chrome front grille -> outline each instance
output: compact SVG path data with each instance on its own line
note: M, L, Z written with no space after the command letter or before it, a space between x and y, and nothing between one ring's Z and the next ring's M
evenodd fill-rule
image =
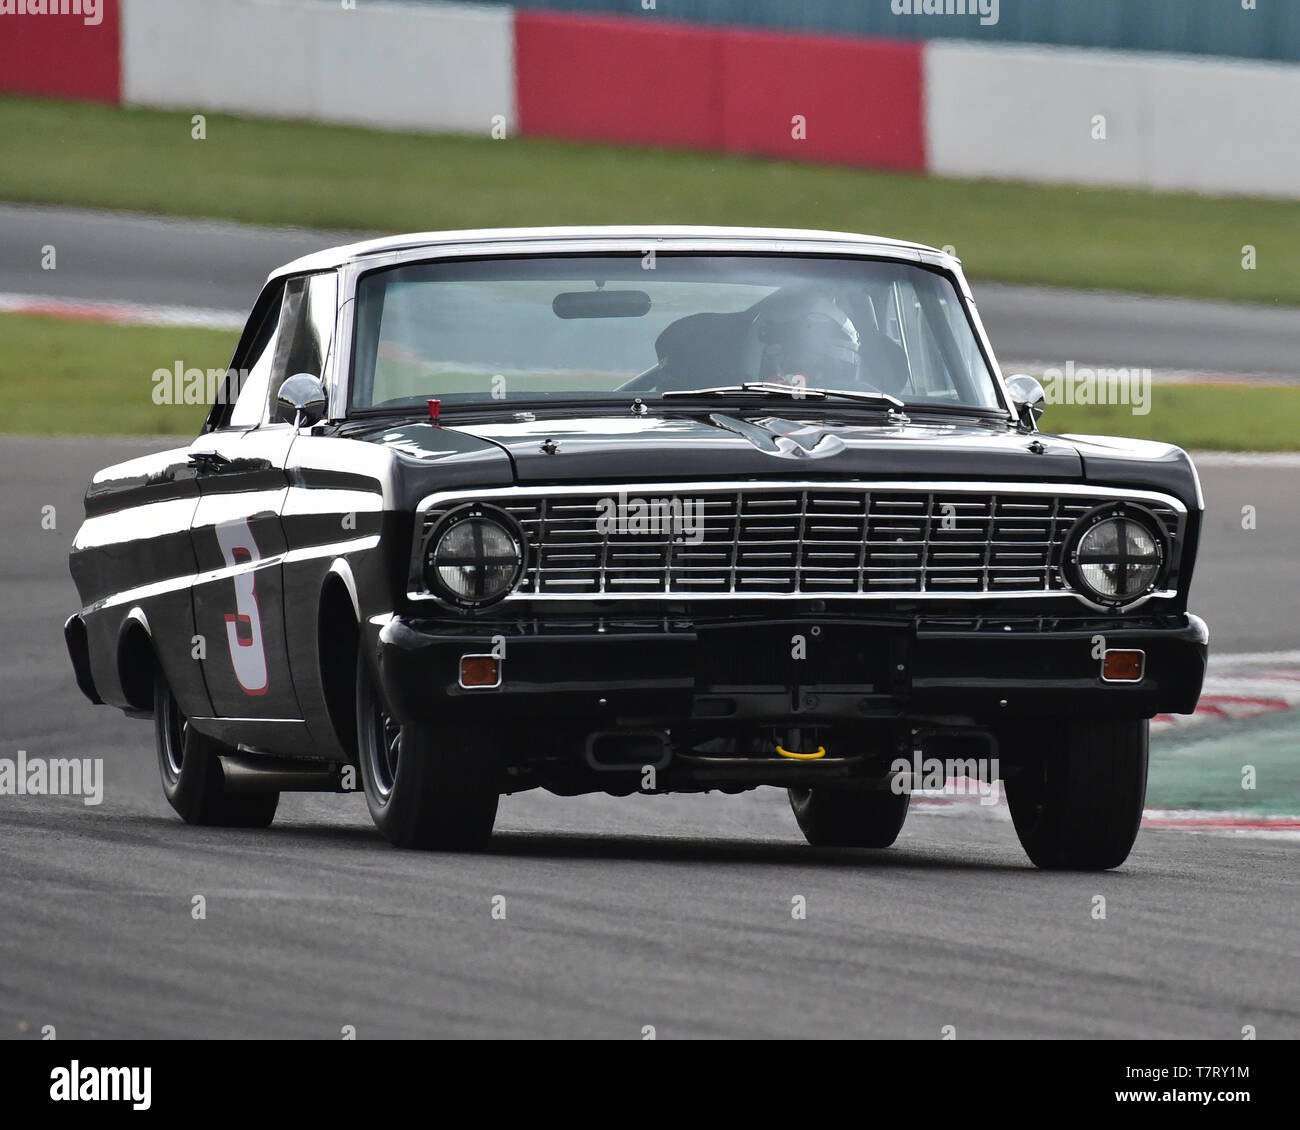
M527 568L515 597L554 599L580 597L735 597L777 595L853 596L920 596L1014 594L1049 594L1066 589L1060 570L1062 541L1079 517L1096 506L1125 496L1154 512L1176 547L1182 533L1183 509L1175 500L1139 492L1089 493L1014 486L996 489L886 485L680 484L654 487L642 485L476 492L433 499L425 510L421 547L440 518L462 502L477 501L511 513L523 530L528 547ZM661 517L676 512L689 518L681 526L644 532L637 524L636 503L656 504ZM612 508L625 519L614 530L600 528Z

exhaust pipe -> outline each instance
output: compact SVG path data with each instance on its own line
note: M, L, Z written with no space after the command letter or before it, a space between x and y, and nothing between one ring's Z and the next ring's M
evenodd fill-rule
M232 793L341 791L340 766L333 763L300 761L241 752L219 755L219 761L226 789Z
M589 767L598 771L636 771L650 766L657 770L666 767L671 759L671 748L668 736L665 732L650 730L630 730L626 731L601 731L590 734L586 743L586 760Z

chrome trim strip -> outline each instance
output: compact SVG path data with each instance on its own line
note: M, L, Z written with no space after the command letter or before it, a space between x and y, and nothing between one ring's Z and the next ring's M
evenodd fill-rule
M422 513L445 501L575 494L605 496L616 496L620 491L639 494L649 492L692 493L776 490L795 491L818 489L837 490L860 488L876 491L954 492L1008 494L1012 493L1042 496L1067 495L1119 500L1147 500L1168 505L1184 518L1188 511L1178 498L1156 492L1068 483L1056 484L980 481L887 480L835 479L831 480L755 480L591 483L564 485L517 486L440 492L427 496L416 507L416 513Z
M1127 613L1154 599L1171 599L1177 596L1176 590L1161 590L1149 593L1121 609L1093 604L1072 589L1063 588L1054 591L962 592L921 592L912 590L842 593L826 592L781 593L768 591L715 593L651 592L627 593L514 593L482 609L500 608L515 602L582 602L595 603L633 601L688 604L710 601L835 601L907 601L930 602L1054 599L1074 598L1091 609L1116 614ZM450 606L428 592L407 592L410 601L429 602L463 614L475 612L479 609Z

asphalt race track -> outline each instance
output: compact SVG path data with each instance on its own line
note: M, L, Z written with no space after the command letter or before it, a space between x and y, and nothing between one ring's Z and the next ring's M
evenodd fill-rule
M361 797L287 797L268 832L191 829L174 818L159 789L150 726L81 699L62 650L61 623L77 602L65 562L92 470L143 450L140 441L0 437L0 580L4 591L0 664L0 757L103 757L106 785L99 807L72 797L0 797L0 1037L36 1037L50 1024L60 1037L339 1037L350 1024L359 1036L555 1036L641 1039L650 1025L658 1037L937 1037L951 1024L959 1037L1238 1037L1249 1023L1261 1038L1300 1037L1296 844L1283 839L1145 830L1124 869L1103 875L1044 874L1029 866L1005 817L990 810L929 805L912 814L897 847L884 852L817 850L804 846L782 793L770 789L738 796L561 799L535 793L504 799L491 851L475 856L406 853L389 847L372 828ZM1258 651L1296 647L1295 549L1300 517L1294 466L1209 466L1201 472L1211 513L1193 598L1220 650ZM1257 506L1259 529L1240 530L1240 506ZM45 505L55 506L55 530L41 528ZM1092 916L1097 894L1107 901L1104 921ZM798 895L806 900L806 920L791 916ZM206 918L192 916L196 895L205 899Z
M35 206L0 204L0 292L144 304L183 305L246 313L270 270L300 255L365 236L347 233L265 229L229 223L171 219ZM1295 342L1300 335L1300 311L1289 308L1007 286L980 282L977 263L968 263L980 311L1000 359L1010 362L1122 366L1219 374L1252 374L1300 380ZM58 247L57 271L35 270L44 244Z

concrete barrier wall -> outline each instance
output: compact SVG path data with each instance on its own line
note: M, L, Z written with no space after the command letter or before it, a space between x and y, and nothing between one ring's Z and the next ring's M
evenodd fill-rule
M1068 49L929 43L925 55L926 129L930 170L935 174L1300 197L1300 66Z
M514 121L513 11L509 8L454 4L420 6L363 0L353 8L310 0L123 0L122 39L123 101L129 104L182 107L407 129L488 134L496 114L512 129Z

